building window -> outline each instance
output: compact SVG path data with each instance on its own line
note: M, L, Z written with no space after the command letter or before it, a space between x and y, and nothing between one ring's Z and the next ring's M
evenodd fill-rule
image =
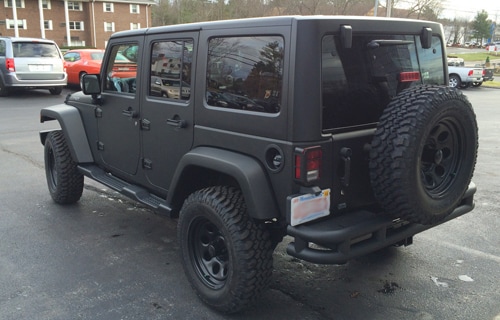
M130 29L133 30L140 29L141 27L140 28L140 23L130 23Z
M82 4L81 2L69 1L68 2L68 10L78 11L82 11Z
M138 4L130 4L130 13L135 14L139 14L140 12L140 8Z
M18 29L27 29L27 24L26 19L18 19L17 21L17 25ZM15 27L14 20L10 19L6 19L6 25L7 29L15 29Z
M51 8L51 4L50 0L42 0L42 7L43 9L47 9L50 10Z
M44 29L47 30L53 30L53 27L52 20L45 20L44 23Z
M84 30L84 22L82 21L70 21L69 24L69 29L72 30Z
M71 43L71 45L74 46L84 46L86 45L84 40L73 40L72 38Z
M115 23L113 22L104 22L104 31L107 32L114 32L115 30Z
M113 3L105 2L103 4L103 11L106 12L114 12L114 8Z
M16 8L25 8L25 4L24 0L15 0L16 6ZM13 0L4 0L4 3L5 7L9 7L12 8L13 6Z

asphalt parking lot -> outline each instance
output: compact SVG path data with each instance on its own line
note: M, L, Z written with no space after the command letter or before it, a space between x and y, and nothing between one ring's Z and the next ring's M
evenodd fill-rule
M149 210L95 183L87 181L82 199L77 205L59 206L52 202L46 187L42 149L37 132L54 127L55 123L39 124L39 108L61 102L67 90L59 97L52 96L46 91L35 91L0 99L0 109L3 116L0 120L0 204L0 320L23 319L289 319L411 319L500 320L500 225L498 215L500 211L500 174L497 168L500 156L500 106L500 90L480 87L464 91L475 107L480 131L479 155L474 180L478 188L475 210L451 222L416 236L413 245L405 248L389 248L352 261L343 266L325 266L303 262L286 255L283 242L274 253L274 271L271 287L255 305L239 314L228 316L216 313L201 303L189 286L181 267L176 240L176 221L155 215Z

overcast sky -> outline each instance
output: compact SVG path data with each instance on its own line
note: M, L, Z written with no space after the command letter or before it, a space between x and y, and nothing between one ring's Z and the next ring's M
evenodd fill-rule
M500 22L500 0L445 0L442 4L444 10L443 15L448 18L458 17L456 18L466 17L471 19L475 17L477 13L483 10L487 11L490 19L494 21Z

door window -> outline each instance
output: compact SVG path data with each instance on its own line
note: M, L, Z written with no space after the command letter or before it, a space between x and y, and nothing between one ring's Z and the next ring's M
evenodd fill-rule
M137 85L136 81L137 71L137 59L138 45L135 43L116 45L111 48L111 54L107 65L106 74L107 76L105 86L105 91L114 91L129 94L135 94Z
M189 100L191 91L191 76L192 62L193 40L174 40L172 41L162 41L154 43L152 49L149 92L150 95L165 98L183 100Z

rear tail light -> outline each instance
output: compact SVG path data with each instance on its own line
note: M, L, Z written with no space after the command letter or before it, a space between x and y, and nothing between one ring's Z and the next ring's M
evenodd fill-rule
M473 74L473 70L469 70L468 75L468 76L472 76Z
M321 176L321 169L323 150L318 146L313 147L303 148L295 148L295 159L294 170L295 179L305 183L309 183L319 179Z
M7 58L6 61L6 68L8 72L15 72L15 68L14 59L12 58Z
M486 76L486 71L484 68L482 74L484 76Z
M402 82L410 82L419 81L420 79L420 72L401 72L399 76L399 81Z

